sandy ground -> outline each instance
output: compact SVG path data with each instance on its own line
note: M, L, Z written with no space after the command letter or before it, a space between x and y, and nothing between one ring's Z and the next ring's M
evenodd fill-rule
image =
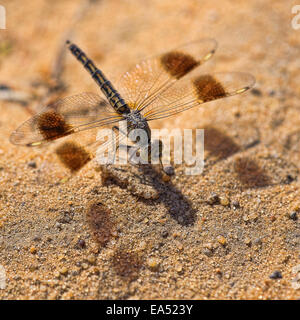
M1 1L7 12L7 30L0 30L0 84L11 87L25 95L27 106L14 102L0 101L0 263L6 272L6 287L0 290L0 299L299 299L299 230L300 208L299 161L300 157L299 58L300 32L291 27L293 1L251 1L135 0L101 0L91 6L80 19L75 20L72 37L113 80L141 59L177 46L191 39L211 37L219 41L218 51L205 68L209 70L250 72L257 78L256 89L239 96L209 103L201 108L152 124L154 128L205 128L205 169L199 177L184 175L184 165L178 166L170 180L153 170L130 168L124 172L108 167L102 173L92 162L73 176L58 161L51 148L39 149L12 146L8 139L11 132L39 108L39 100L45 93L45 85L37 85L48 81L57 51L65 34L84 1L54 1L32 0L26 4L15 0ZM66 88L60 97L87 91L97 92L98 88L74 58L66 54L66 67L62 75Z

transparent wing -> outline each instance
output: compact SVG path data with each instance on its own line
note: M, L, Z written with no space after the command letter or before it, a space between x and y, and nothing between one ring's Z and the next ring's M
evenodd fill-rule
M95 157L97 153L105 155L107 150L111 150L115 149L127 137L120 134L117 130L113 131L112 128L119 125L119 121L125 120L121 116L114 112L113 108L106 101L96 94L90 93L83 93L78 95L72 96L58 101L53 104L46 107L42 111L25 122L15 131L11 135L10 140L13 144L31 146L41 146L59 139L60 143L55 146L55 152L63 164L73 172L78 170Z
M251 74L238 72L207 74L201 74L198 71L190 76L179 81L163 92L153 101L145 106L143 112L144 117L149 121L163 118L171 116L210 101L238 94L242 93L251 88L255 83L255 79Z
M121 95L132 109L142 110L145 106L149 105L153 102L165 91L180 79L202 64L212 56L216 49L217 45L216 41L213 39L202 39L184 45L175 49L143 61L135 66L132 70L124 74L121 78L117 86L118 89Z
M86 163L95 158L98 164L104 164L113 163L114 161L118 161L118 147L127 137L110 127L105 128L103 127L94 127L88 130L81 131L60 139L61 143L56 147L55 152L58 157L63 164L65 166L73 172L77 171L83 167ZM118 128L119 124L118 123L113 126Z
M111 125L122 119L104 99L97 95L92 93L83 93L81 94L69 97L59 100L53 104L46 107L40 112L22 124L17 130L13 132L10 138L11 143L18 145L36 146L73 134L86 130L103 126Z

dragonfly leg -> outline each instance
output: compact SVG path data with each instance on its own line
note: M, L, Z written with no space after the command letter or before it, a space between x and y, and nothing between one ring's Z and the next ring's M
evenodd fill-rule
M127 153L130 149L136 147L134 146L127 145L123 144L119 144L121 145L117 145L114 150L115 150L114 158L114 162L115 160L116 153L118 149L121 149L121 147L126 147L127 151ZM112 129L115 133L116 132L123 134L125 136L127 136L127 134L117 126L113 126ZM129 159L129 161L130 161L133 155L134 154L132 154Z

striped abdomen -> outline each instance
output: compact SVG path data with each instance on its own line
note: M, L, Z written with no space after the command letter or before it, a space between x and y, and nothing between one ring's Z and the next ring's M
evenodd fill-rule
M110 81L108 81L104 74L94 64L78 46L67 41L68 48L71 52L83 65L88 71L96 82L100 87L100 88L107 98L109 102L115 110L117 112L121 114L130 112L130 109L123 99L121 97L117 91L112 85Z

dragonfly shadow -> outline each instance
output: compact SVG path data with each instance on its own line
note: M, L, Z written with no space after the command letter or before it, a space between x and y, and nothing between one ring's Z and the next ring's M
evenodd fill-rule
M117 275L121 277L124 280L126 280L130 282L136 280L139 276L140 271L143 266L143 257L137 253L133 252L129 250L125 247L119 247L114 253L112 257L111 264L113 268Z
M181 225L194 225L196 218L196 210L193 209L191 201L182 193L180 189L175 186L171 181L165 181L163 174L155 168L156 167L150 164L144 165L135 166L137 169L136 173L128 173L129 169L126 174L130 174L139 184L132 189L136 190L140 187L147 186L158 196L151 197L143 196L139 193L135 192L130 192L135 196L139 198L139 200L147 204L158 203L162 203L167 208L169 215ZM106 173L104 181L103 179L104 184L116 184L122 188L126 188L130 182L127 181L134 179L127 179L125 183L119 180L115 174L108 174ZM126 172L123 168L118 168L119 171Z
M231 138L224 133L217 129L211 126L209 127L205 127L204 129L205 139L204 137L205 144L204 149L208 152L210 157L214 158L217 161L225 159L240 151L240 146L234 142Z
M98 201L91 203L87 206L86 214L86 218L91 234L94 239L101 247L105 247L112 237L113 232L115 229L115 224L111 216L111 212L105 205Z
M272 184L271 178L264 169L258 163L258 162L253 159L246 157L242 157L235 160L234 165L234 170L237 177L242 184L246 188L261 188L266 187Z
M139 166L139 170L144 176L148 177L149 182L154 189L158 192L160 196L156 201L163 203L168 210L169 215L174 219L181 225L194 225L196 218L196 210L192 208L192 204L190 200L182 193L180 189L175 186L170 179L168 182L164 182L162 173L158 171L151 165L143 165Z

